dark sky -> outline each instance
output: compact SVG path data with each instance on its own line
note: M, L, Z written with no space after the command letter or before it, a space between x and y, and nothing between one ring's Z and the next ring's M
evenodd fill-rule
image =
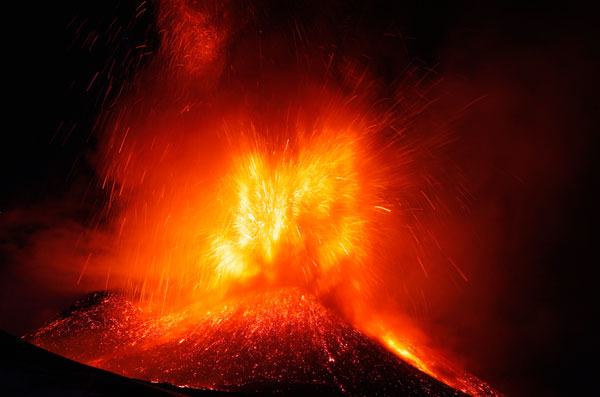
M487 95L491 100L456 122L456 128L486 147L500 147L491 160L500 171L479 185L482 200L473 211L474 228L485 226L488 218L501 228L494 271L480 273L480 283L462 298L468 315L451 314L455 320L469 323L469 316L480 315L482 320L468 327L469 337L451 347L456 350L470 349L466 356L467 368L502 391L514 395L562 395L583 391L592 378L583 362L593 354L592 320L595 316L594 288L598 259L595 250L597 127L597 35L591 10L568 4L481 2L379 2L355 1L327 6L267 1L257 4L259 23L277 24L290 15L308 25L320 12L329 15L334 33L346 30L357 37L389 32L403 36L404 52L391 54L385 44L374 42L370 50L374 66L382 80L397 78L395 68L401 58L423 67L435 67L451 87L458 87L467 99ZM10 69L5 75L9 105L0 147L2 190L0 194L0 327L18 336L39 325L79 296L76 291L58 291L50 286L33 286L18 268L17 253L27 250L31 237L65 219L84 224L95 213L103 198L98 192L86 192L94 183L95 171L87 161L96 144L92 129L103 100L95 84L87 88L95 73L111 58L117 59L116 82L124 82L131 71L122 65L128 51L141 41L156 47L156 34L151 10L122 36L117 46L99 42L90 49L82 48L90 29L105 29L115 16L125 23L131 19L132 5L112 0L92 5L77 1L23 7L6 14L9 22L3 61ZM525 182L518 189L498 175L514 174ZM466 164L475 164L480 160L469 145ZM448 320L441 314L436 318L442 323ZM87 22L79 31L74 24ZM478 304L478 294L487 296Z

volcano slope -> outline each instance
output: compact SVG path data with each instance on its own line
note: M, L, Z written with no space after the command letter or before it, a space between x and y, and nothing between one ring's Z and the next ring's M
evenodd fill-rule
M66 311L36 331L25 335L24 339L38 346L73 360L129 377L187 387L242 392L325 392L333 394L368 395L372 394L442 396L463 394L413 367L355 329L312 297L295 288L260 293L228 302L208 312L199 313L192 307L176 314L159 316L144 311L114 293L93 293L76 302Z

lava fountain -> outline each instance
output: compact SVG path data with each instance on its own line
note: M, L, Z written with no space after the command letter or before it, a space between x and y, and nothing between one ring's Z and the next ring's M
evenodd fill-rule
M184 386L243 391L288 391L295 385L317 384L327 392L450 395L454 394L497 395L487 384L448 363L440 354L426 348L402 308L424 293L418 283L438 282L440 272L467 283L468 277L452 259L443 255L435 236L443 228L433 211L451 212L453 198L468 196L456 176L449 176L442 152L453 138L428 112L435 101L420 91L426 76L411 68L392 89L380 87L375 76L349 58L336 62L333 54L323 60L311 32L296 23L292 32L298 45L291 51L274 35L261 34L258 41L247 36L258 12L250 6L236 7L228 2L171 0L157 3L157 26L162 43L153 61L131 77L129 85L99 117L98 150L91 158L98 172L98 188L106 194L105 204L82 239L110 241L104 251L90 251L80 270L77 280L91 279L102 293L92 294L26 338L35 344L81 362L128 376ZM248 48L260 47L257 64L248 59ZM356 375L367 373L369 379L355 380Z

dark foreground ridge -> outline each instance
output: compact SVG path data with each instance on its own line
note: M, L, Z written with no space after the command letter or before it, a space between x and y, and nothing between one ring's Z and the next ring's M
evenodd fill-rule
M35 346L3 331L0 331L0 342L2 353L0 379L3 395L84 396L123 395L166 396L212 396L230 394L211 390L184 389L168 384L155 384L145 381L127 378L110 372L85 365L60 356Z
M247 393L315 393L362 395L454 396L462 394L408 364L348 324L313 298L294 288L261 293L233 301L205 313L192 308L173 315L154 316L141 310L115 294L94 293L77 302L66 312L25 338L34 344L56 353L127 377L188 387Z

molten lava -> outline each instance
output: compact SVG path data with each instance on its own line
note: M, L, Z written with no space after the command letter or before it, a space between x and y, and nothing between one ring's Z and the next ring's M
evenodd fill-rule
M277 281L310 286L316 290L337 284L343 272L357 273L348 267L362 263L366 251L368 219L365 213L359 178L360 163L358 156L357 139L342 132L325 132L295 141L289 139L280 151L256 148L238 160L234 172L226 178L229 192L224 195L223 207L229 210L223 226L211 239L210 251L217 269L219 283L228 278L243 279L258 275L265 277L271 283Z

